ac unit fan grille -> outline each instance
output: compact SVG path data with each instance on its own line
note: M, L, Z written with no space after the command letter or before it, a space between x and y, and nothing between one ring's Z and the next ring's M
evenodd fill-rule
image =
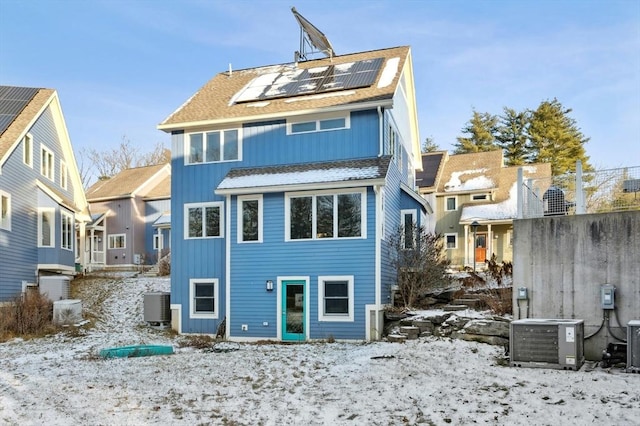
M539 362L556 364L559 362L558 351L558 329L557 325L530 325L524 325L514 326L513 335L514 342L513 346L512 360L516 361L525 360L529 362Z

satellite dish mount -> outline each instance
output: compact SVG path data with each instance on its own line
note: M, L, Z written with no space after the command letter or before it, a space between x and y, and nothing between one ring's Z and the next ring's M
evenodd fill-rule
M300 26L300 50L295 52L295 62L310 60L309 56L316 54L323 54L327 57L332 58L335 54L330 42L322 32L296 11L295 7L292 7L292 12Z

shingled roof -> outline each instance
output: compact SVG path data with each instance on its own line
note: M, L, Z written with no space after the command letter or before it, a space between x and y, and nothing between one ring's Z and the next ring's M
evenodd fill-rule
M113 198L126 198L134 196L137 191L146 184L164 168L169 166L166 164L156 165L125 169L110 179L100 180L91 186L87 191L87 198L90 202ZM154 190L155 186L150 188L150 192ZM145 194L139 194L144 196Z
M157 127L162 130L168 131L187 127L237 121L247 121L252 117L259 119L271 116L301 114L327 108L353 107L360 103L375 105L391 101L398 85L400 76L410 55L410 47L403 46L308 61L291 64L276 65L219 73ZM234 102L238 95L255 79L265 74L340 65L358 61L378 59L383 60L375 82L367 87L339 90L310 95L293 96L250 102Z
M331 183L334 188L338 182L348 185L385 179L388 169L391 156L378 157L350 160L299 164L250 168L244 168L232 169L218 186L216 190L217 194L242 193L246 190L253 192L261 192L282 191L286 186L288 191L292 186L317 185Z

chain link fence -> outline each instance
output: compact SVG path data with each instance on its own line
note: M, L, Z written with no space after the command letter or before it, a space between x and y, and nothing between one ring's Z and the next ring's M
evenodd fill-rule
M582 173L580 162L576 168L577 172L555 177L535 179L523 179L519 172L519 182L521 190L518 194L518 218L528 218L546 216L599 213L632 210L640 210L640 166L603 170Z

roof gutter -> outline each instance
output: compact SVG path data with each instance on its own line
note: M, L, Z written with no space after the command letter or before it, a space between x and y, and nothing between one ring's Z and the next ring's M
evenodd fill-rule
M228 117L219 119L184 122L165 124L162 123L157 126L157 129L167 132L195 127L203 127L239 123L261 121L265 121L277 119L283 119L285 112L287 117L314 114L319 113L361 110L385 107L390 107L394 104L392 98L373 102L351 103L330 107L317 108L273 113L260 115L233 117Z
M385 185L385 178L377 178L379 179L356 180L351 180L336 182L326 182L321 184L315 183L304 184L284 185L232 188L215 189L214 193L217 195L238 195L264 193L287 192L324 189L353 188L357 187L381 185Z

